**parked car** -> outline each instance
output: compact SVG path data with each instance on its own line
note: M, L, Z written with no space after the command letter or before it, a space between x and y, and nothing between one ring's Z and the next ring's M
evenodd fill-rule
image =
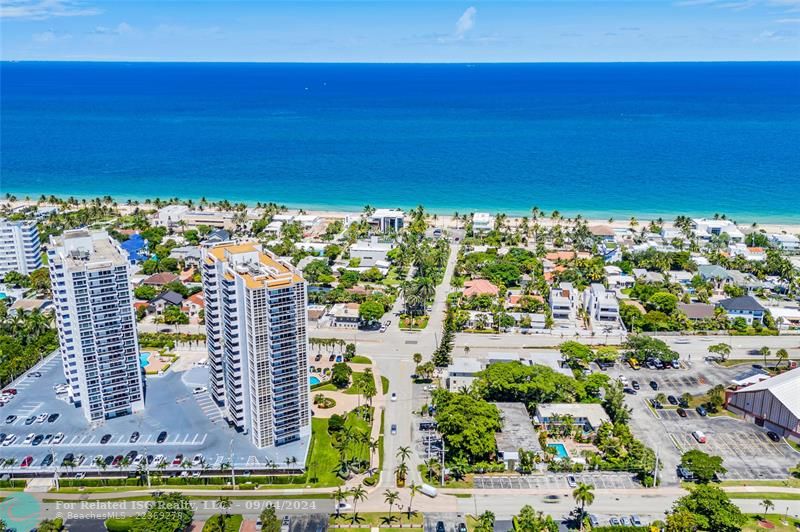
M138 455L138 452L134 450L128 452L125 456L125 457L129 463L133 461Z
M781 438L778 434L772 431L768 431L767 434L768 438L774 442L779 442Z
M107 455L103 461L103 462L106 466L110 466L113 462L114 460L114 456L112 455Z
M680 369L680 361L677 359L670 361L670 366L674 369Z
M679 398L679 406L683 408L688 408L689 406L689 404L687 400L683 398Z
M397 426L396 424L392 424L391 427L390 432L392 435L396 435L397 433Z
M630 526L630 521L628 517L626 516L622 516L620 519L620 523L618 523L622 526Z
M676 409L677 413L680 417L687 417L687 413L685 409L681 407L680 406L677 410Z
M461 524L460 522L457 528L457 532L467 532L468 530L466 524L462 522Z
M682 479L687 481L691 481L695 478L694 474L683 466L677 466L677 473L678 477Z
M183 454L178 453L175 457L172 462L173 467L174 466L179 466L182 464L183 460Z
M592 527L598 527L600 526L600 522L597 516L593 514L590 514L589 517L590 523Z
M651 405L656 409L661 409L664 407L663 406L660 402L653 398L651 398L650 401Z
M567 478L567 482L569 487L573 488L577 487L577 482L574 476L572 475L568 475Z
M15 395L17 394L17 390L14 388L9 388L5 390L4 389L2 393L5 394Z
M131 463L132 468L138 468L142 462L146 460L146 456L144 455L139 455L135 457Z
M705 417L708 414L706 409L702 406L698 406L696 409L697 413L701 416Z
M66 454L65 454L62 460L61 465L63 467L73 466L75 465L75 461L73 453L68 453Z
M12 434L12 435L7 436L3 442L2 443L3 446L9 446L15 442L17 438L17 436Z
M619 526L620 524L620 519L616 517L611 517L609 521L612 526Z
M700 443L704 444L707 442L707 438L705 434L701 431L694 431L693 430L692 435L697 442Z
M157 438L156 442L159 443L159 444L164 442L167 438L167 432L165 431L161 431L163 432L160 432Z
M129 443L136 443L140 437L140 433L137 431L136 431L132 433L129 439Z
M391 401L396 401L397 399L397 394L394 392L392 392L391 397Z
M116 455L113 459L111 465L113 467L115 467L119 466L122 462L124 458L122 455Z
M626 388L623 389L624 393L626 393L632 395L637 395L637 391L635 389L626 387Z
M631 522L634 526L638 527L642 527L642 522L638 515L633 514L635 515L631 515Z
M192 466L196 467L201 465L203 463L204 459L202 454L198 454L193 457L192 462Z
M207 391L207 388L204 386L198 386L193 389L193 394L201 394Z
M30 466L31 465L33 461L33 457L29 455L25 457L24 458L20 464L21 468L26 468Z
M30 417L26 418L24 424L26 425L30 425L35 422L36 418L35 416L28 416Z
M54 460L53 454L49 453L44 457L40 465L42 467L47 467L53 464L53 458Z
M655 391L657 391L659 387L657 382L653 380L652 379L649 383L650 387Z
M640 385L637 380L632 380L631 382L631 386L634 390L638 390L640 389Z
M668 402L672 405L674 406L678 405L678 400L675 396L671 395L670 394L667 398Z
M102 436L100 440L100 444L107 444L110 440L112 436L111 434L106 434Z
M47 419L48 422L51 423L55 422L60 416L60 414L56 413L52 413L54 414L50 414L50 415Z
M165 459L164 455L159 454L154 457L151 464L154 468L158 466L165 461Z
M80 467L85 461L86 459L85 455L81 454L80 454L75 458L74 462L76 467Z
M336 506L335 510L339 512L344 512L352 510L353 507L349 504L343 501L341 501L336 504Z
M50 416L46 413L40 413L36 418L36 422L38 423L42 423Z
M7 424L11 424L15 422L17 418L17 416L15 415L10 415L6 417L5 422Z
M47 445L51 444L54 436L52 434L49 434L45 435L41 443L45 445Z
M443 521L438 521L436 525L436 532L446 532L446 529L444 524Z

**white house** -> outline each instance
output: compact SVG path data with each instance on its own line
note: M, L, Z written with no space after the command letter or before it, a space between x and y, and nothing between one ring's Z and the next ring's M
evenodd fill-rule
M746 236L736 227L734 223L728 220L700 218L696 218L691 220L691 227L697 237L703 240L710 240L712 236L716 235L727 234L730 242L742 242Z
M619 324L619 304L614 291L606 289L602 284L597 283L593 283L584 291L584 306L592 321L608 326L615 326Z
M575 314L574 310L577 299L577 292L571 283L565 282L561 282L558 288L551 289L549 301L553 319L556 320L569 320L573 319Z
M465 357L454 357L451 364L447 367L446 378L445 380L448 391L457 391L463 387L468 389L476 377L477 373L483 369L481 362L477 359Z
M791 252L796 252L800 251L800 238L791 234L776 233L769 235L770 242L777 247L784 251Z
M491 231L494 229L495 219L491 214L483 212L473 213L472 225L473 233L483 233Z
M179 225L184 215L191 210L187 205L168 205L158 210L155 216L154 222L156 226L171 228Z
M375 266L379 263L388 263L387 255L394 247L393 243L380 241L376 235L367 240L362 240L358 241L351 246L349 250L351 259L354 258L360 259L360 266L365 267L370 267Z
M376 209L368 218L368 222L369 224L377 227L381 232L386 233L392 231L398 232L404 225L405 213L399 209Z

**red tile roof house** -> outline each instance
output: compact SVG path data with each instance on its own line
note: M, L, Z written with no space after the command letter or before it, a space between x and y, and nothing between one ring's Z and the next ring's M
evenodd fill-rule
M498 287L486 279L477 279L464 282L464 288L463 295L466 297L470 297L487 294L493 296L497 296L499 292Z
M163 272L154 274L147 278L142 282L142 285L151 286L155 286L160 287L175 281L180 280L178 276L172 273L166 272Z
M195 294L184 300L182 310L188 314L191 317L197 316L201 310L205 308L204 296L204 292L199 292Z

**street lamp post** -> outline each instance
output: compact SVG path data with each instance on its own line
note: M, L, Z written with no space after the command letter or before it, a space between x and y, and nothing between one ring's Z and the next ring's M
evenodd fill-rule
M233 439L231 439L229 448L230 464L231 471L232 487L234 490L236 489L235 478L233 455L232 446L233 448Z

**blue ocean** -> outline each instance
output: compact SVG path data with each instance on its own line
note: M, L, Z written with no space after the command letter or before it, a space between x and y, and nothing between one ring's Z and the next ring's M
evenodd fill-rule
M19 63L0 63L1 192L35 197L44 194L129 198L182 197L272 202L312 208L410 207L420 204L439 212L485 210L521 214L533 207L601 217L724 213L738 220L800 221L800 63L512 64L275 64Z

